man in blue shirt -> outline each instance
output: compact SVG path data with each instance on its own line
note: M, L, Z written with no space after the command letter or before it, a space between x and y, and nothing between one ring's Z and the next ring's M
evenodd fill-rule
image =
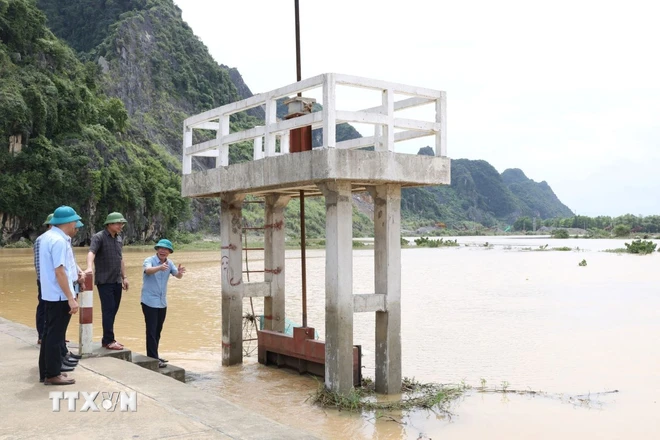
M168 257L174 251L172 243L166 239L161 239L155 246L156 254L145 259L143 265L143 284L141 294L141 303L146 325L146 342L147 356L159 360L159 368L166 368L166 360L159 358L158 349L161 333L167 310L167 283L171 274L180 280L186 271L185 267L179 265L178 269Z
M69 378L62 373L62 353L61 348L65 338L65 334L71 315L77 313L79 307L74 295L74 289L73 282L77 279L78 271L70 250L70 236L75 230L76 222L82 218L69 206L61 206L56 209L50 222L53 227L42 235L39 248L40 281L45 312L45 326L40 349L39 364L40 379L44 379L44 385L65 385L74 384L75 380Z

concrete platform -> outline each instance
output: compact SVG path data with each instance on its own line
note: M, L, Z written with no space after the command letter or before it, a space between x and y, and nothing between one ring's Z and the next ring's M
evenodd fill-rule
M316 184L318 182L340 180L349 181L353 184L353 191L364 191L366 187L382 183L399 184L404 187L450 184L450 159L445 157L357 150L345 150L334 148L317 148L311 151L278 156L196 172L182 176L182 196L187 197L216 197L220 194L230 192L257 194L287 194L297 197L301 188L310 196L321 194Z
M34 329L0 318L0 343L3 348L3 359L0 365L0 412L3 418L0 428L0 438L22 439L35 438L65 439L78 438L131 438L150 439L169 438L204 439L315 439L312 435L281 424L239 407L217 396L114 357L96 357L82 359L76 369L69 376L76 379L76 384L67 386L45 386L38 382L38 347L34 342ZM136 393L136 411L108 411L103 407L101 395L95 400L99 411L80 412L86 400L81 397L77 400L75 410L69 411L67 400L62 400L59 413L53 411L49 392L124 393Z

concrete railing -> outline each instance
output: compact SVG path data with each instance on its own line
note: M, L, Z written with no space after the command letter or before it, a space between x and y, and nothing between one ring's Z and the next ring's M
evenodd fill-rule
M229 149L231 144L252 140L254 144L253 160L288 153L289 133L292 129L308 126L323 129L323 148L337 148L352 149L374 146L376 151L394 151L395 143L421 137L435 136L435 155L446 157L446 93L441 91L365 78L332 73L326 73L265 93L219 107L191 117L184 121L183 140L183 175L192 174L192 156L216 157L216 167L227 166L229 162ZM278 99L322 87L323 110L286 120L278 120L276 113ZM338 85L382 91L382 105L358 111L341 110L337 108L336 91ZM230 115L260 106L265 106L265 125L237 132L230 133ZM365 137L341 142L336 142L336 125L343 122L374 125L374 136ZM397 117L396 111L427 105L434 106L436 120L430 121ZM216 138L193 145L193 133L195 129L216 131ZM279 137L281 148L276 153L276 142ZM395 101L396 95L406 97Z

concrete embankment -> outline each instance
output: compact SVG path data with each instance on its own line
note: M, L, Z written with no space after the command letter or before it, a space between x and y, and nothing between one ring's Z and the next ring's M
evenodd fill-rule
M121 439L128 438L151 439L163 438L200 439L309 439L317 438L294 428L288 427L242 408L221 398L166 376L120 359L105 357L83 359L70 376L76 379L75 385L59 386L45 386L39 382L38 365L39 348L36 344L34 329L0 318L0 345L2 349L0 360L0 412L2 419L0 426L0 439L42 438L106 438ZM67 393L68 398L61 399L59 411L54 411L52 393ZM126 399L126 405L122 407L121 392ZM96 398L90 399L98 391Z

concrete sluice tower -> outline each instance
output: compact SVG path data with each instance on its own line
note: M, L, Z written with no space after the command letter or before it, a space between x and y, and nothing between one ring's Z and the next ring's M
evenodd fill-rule
M285 320L285 237L284 210L290 199L300 194L324 196L326 208L326 251L324 376L327 389L346 394L353 388L353 313L376 312L375 351L377 393L398 394L401 389L401 270L400 215L401 187L450 184L450 161L446 154L446 92L332 73L327 73L192 116L184 122L182 194L188 197L217 197L221 199L222 354L223 366L242 363L242 333L243 297L264 297L265 331L284 333ZM352 264L352 192L368 191L374 199L374 236L375 274L374 293L353 293ZM242 242L242 206L247 194L265 198L264 282L245 283L243 279ZM277 99L321 88L323 110L278 121L276 115ZM382 105L360 111L350 111L337 108L336 92L338 87L370 89L382 93ZM289 141L292 130L323 127L323 146L309 151L289 152ZM232 114L265 105L265 125L238 132L230 132L229 118ZM421 137L433 137L435 156L395 153L395 143ZM344 122L374 125L374 135L336 143L336 124ZM229 165L229 149L234 143L254 141L253 161ZM398 117L397 111L423 106L431 107L435 116L431 121ZM192 156L215 157L216 167L193 172ZM193 144L193 130L216 131L215 139ZM374 151L360 150L373 145Z

